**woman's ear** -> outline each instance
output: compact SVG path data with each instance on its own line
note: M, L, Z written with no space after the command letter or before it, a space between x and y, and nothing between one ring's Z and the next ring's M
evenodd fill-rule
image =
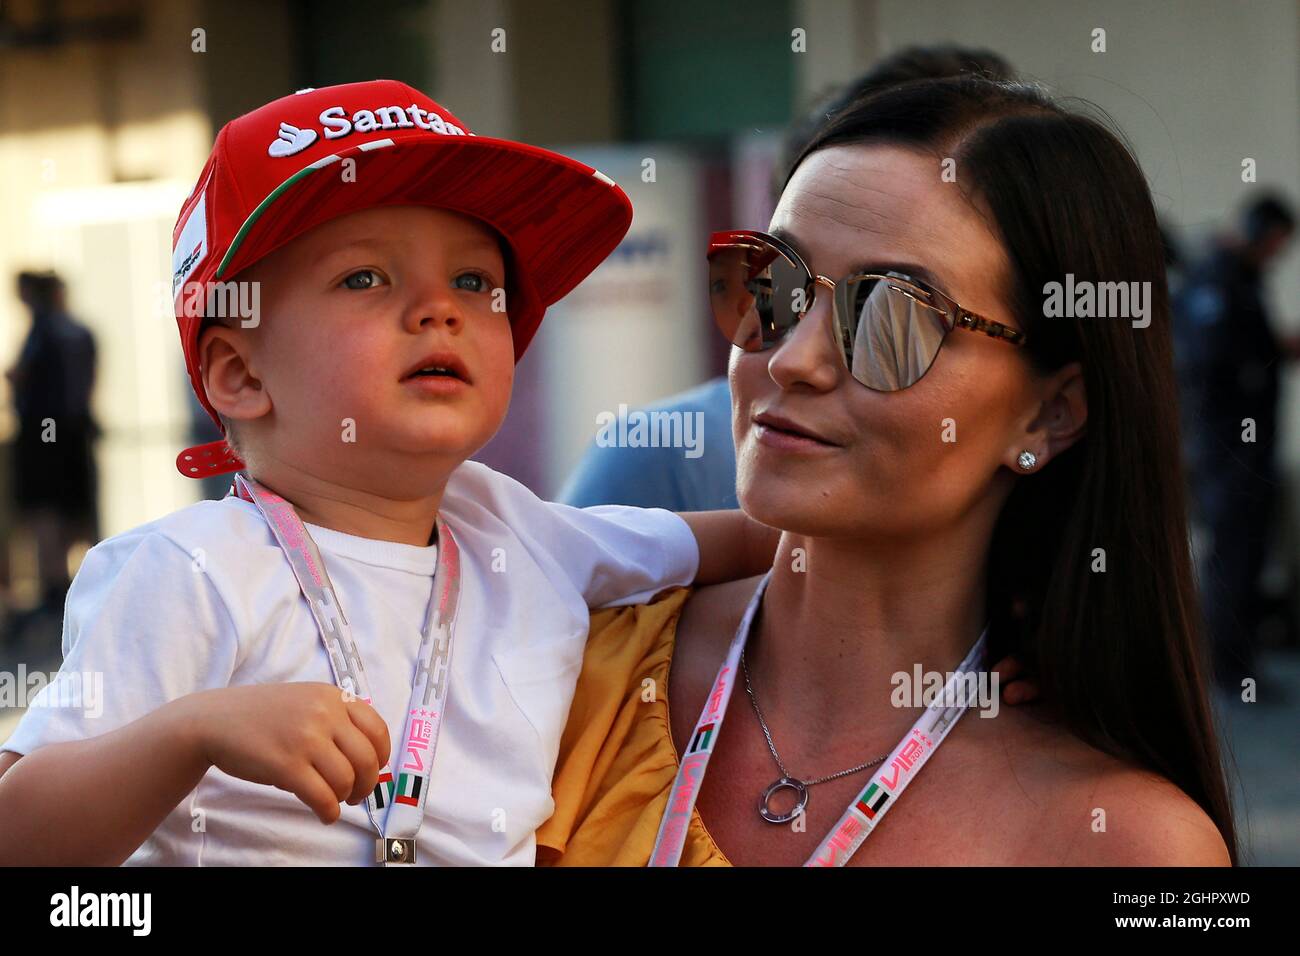
M1014 471L1034 471L1073 445L1086 432L1087 402L1086 388L1081 362L1072 362L1041 380L1034 389L1038 396L1038 406L1022 437L1021 446L1011 450L1008 466ZM1034 458L1033 464L1026 468L1021 456L1027 450Z
M251 367L251 342L243 330L215 324L201 331L199 342L199 355L203 381L209 403L222 415L233 420L253 420L261 417L271 410L271 399Z

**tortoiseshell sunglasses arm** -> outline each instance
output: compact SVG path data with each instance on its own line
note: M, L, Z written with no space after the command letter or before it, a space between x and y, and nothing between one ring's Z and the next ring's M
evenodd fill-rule
M1025 334L998 322L984 318L963 310L959 310L955 327L981 332L991 337L1004 340L1014 345L1021 346L1025 344Z
M1002 323L982 317L965 309L948 295L933 288L925 283L899 272L889 271L882 276L887 279L891 278L901 280L924 292L943 305L955 317L953 327L976 331L1016 346L1024 346L1026 339L1025 334Z

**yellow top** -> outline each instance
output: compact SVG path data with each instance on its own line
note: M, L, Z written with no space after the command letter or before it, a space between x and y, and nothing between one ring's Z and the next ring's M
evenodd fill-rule
M678 756L672 738L666 694L679 614L691 590L676 587L660 594L649 604L609 609L593 613L582 669L561 744L553 786L555 813L537 832L538 864L564 866L645 866L649 860L678 767ZM730 866L705 828L698 812L693 811L681 862L682 866Z

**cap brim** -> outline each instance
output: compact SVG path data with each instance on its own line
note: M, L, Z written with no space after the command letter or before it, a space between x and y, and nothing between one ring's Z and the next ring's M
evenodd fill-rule
M477 136L395 135L391 138L340 151L298 171L267 197L243 224L223 258L213 265L213 279L228 278L311 228L350 212L386 205L430 205L481 219L503 235L515 256L512 284L530 306L524 315L508 303L519 355L531 339L545 309L572 290L609 255L626 234L632 219L631 203L619 187L591 167L551 151L511 141ZM355 160L355 168L343 166L343 160Z

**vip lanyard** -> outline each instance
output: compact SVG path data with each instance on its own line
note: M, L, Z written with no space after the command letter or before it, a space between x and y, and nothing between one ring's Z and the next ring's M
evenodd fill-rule
M894 749L885 764L850 805L804 866L843 866L888 811L967 708L967 695L958 692L968 673L983 669L986 651L987 627L933 702ZM712 751L716 746L752 623L772 574L770 570L762 579L750 601L708 697L677 772L649 863L652 867L670 867L679 865L692 815Z
M386 760L376 786L367 799L367 814L377 834L375 863L406 864L415 863L415 839L424 815L430 776L447 697L454 623L460 589L459 547L440 516L436 520L437 560L432 590L425 617L400 751L401 761L395 782L390 760ZM286 557L311 610L328 657L335 684L346 693L372 705L367 678L348 623L329 578L318 548L290 503L252 479L236 473L233 492L258 507Z

